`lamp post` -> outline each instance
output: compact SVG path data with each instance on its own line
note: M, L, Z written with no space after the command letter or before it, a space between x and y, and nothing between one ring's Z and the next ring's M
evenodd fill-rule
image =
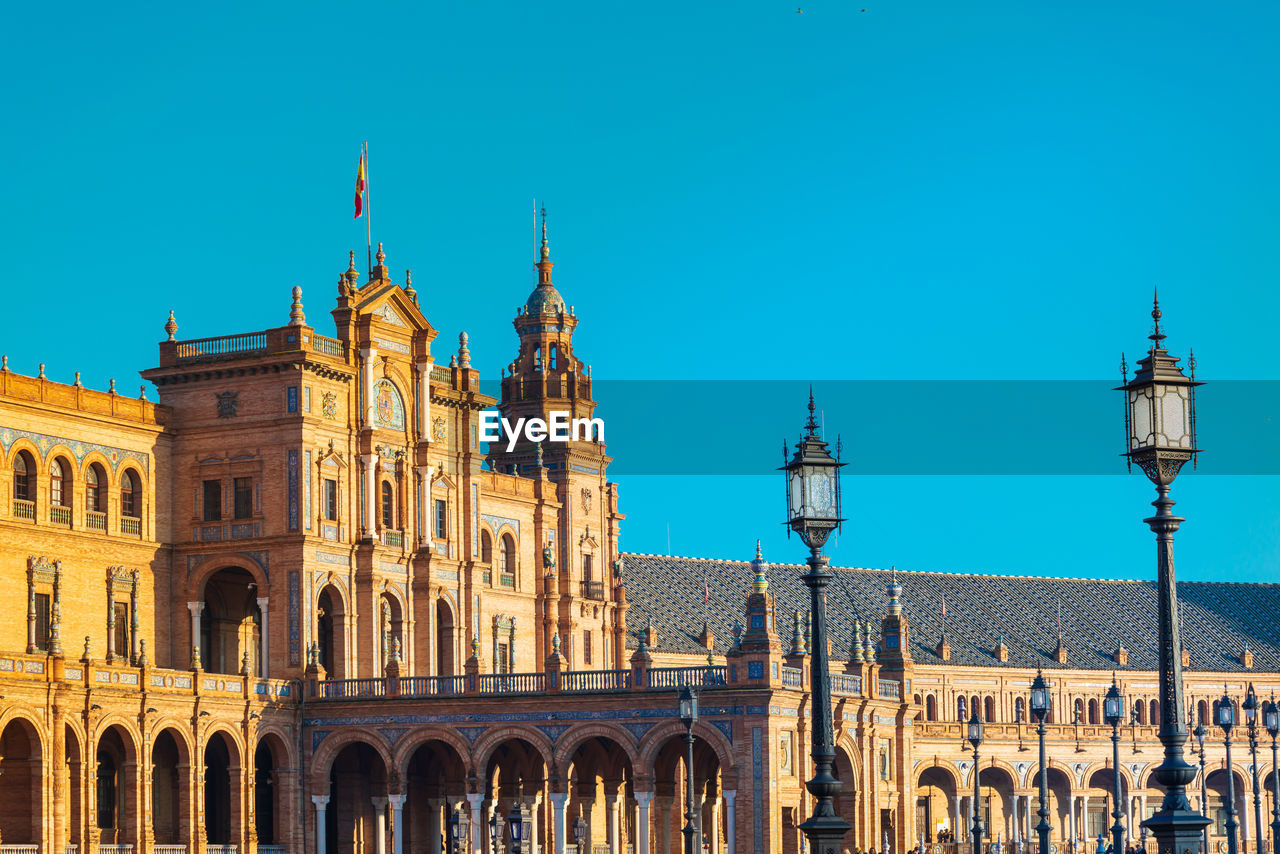
M573 825L572 832L578 854L583 854L583 844L585 840L587 831L587 827L585 819L581 812Z
M1121 780L1119 772L1119 744L1120 740L1119 725L1124 719L1124 698L1120 691L1114 673L1113 683L1104 697L1104 719L1112 728L1113 758L1113 813L1114 823L1112 827L1114 854L1124 854L1124 828L1121 822L1123 811L1121 807Z
M1241 706L1245 714L1251 758L1254 813L1255 850L1258 854L1262 854L1262 811L1257 756L1257 739L1259 703L1252 683L1249 683L1246 697Z
M695 854L695 844L696 840L693 761L693 750L694 738L692 730L697 719L698 709L697 694L687 685L682 688L679 700L679 716L685 727L685 739L687 751L686 760L686 809L685 816L686 822L682 830L684 841L684 854Z
M1235 722L1235 711L1233 703L1224 686L1224 694L1219 702L1217 712L1217 724L1223 730L1226 754L1227 790L1225 807L1226 817L1225 826L1228 845L1228 854L1238 854L1236 810L1234 800L1234 775L1231 757L1231 745L1230 732Z
M1183 748L1188 736L1184 715L1182 656L1173 554L1173 536L1183 519L1173 515L1169 489L1183 465L1199 453L1195 445L1195 356L1189 360L1190 378L1186 377L1164 345L1159 323L1162 316L1156 301L1151 312L1155 325L1147 355L1139 361L1131 382L1122 358L1125 398L1126 452L1130 466L1136 463L1157 488L1156 514L1144 520L1157 538L1160 717L1158 735L1164 749L1164 760L1152 772L1165 793L1160 809L1142 824L1156 837L1159 854L1180 854L1198 845L1208 819L1190 808L1185 787L1195 779L1195 769L1184 760Z
M1208 733L1203 722L1199 722L1193 733L1198 743L1200 771L1200 807L1202 812L1207 813L1206 757L1205 752L1205 739ZM1203 851L1207 853L1209 849L1209 827L1207 823L1202 832Z
M525 804L523 794L523 784L522 779L517 782L516 795L511 809L507 817L507 825L509 832L508 854L533 854L534 848L534 841L532 837L532 810Z
M459 804L450 815L449 828L452 854L465 854L467 835L470 823L469 812Z
M1046 744L1046 731L1045 722L1050 709L1051 699L1048 685L1044 680L1042 673L1039 669L1031 687L1030 707L1032 716L1036 719L1039 745L1039 806L1038 813L1040 820L1036 828L1039 839L1039 854L1050 854L1049 837L1051 827L1048 822L1048 794Z
M975 709L967 725L967 737L973 749L974 771L974 792L973 796L974 818L972 833L973 837L973 854L982 854L984 829L981 814L979 748L982 742L984 733L984 724Z
M783 470L787 479L787 524L809 548L808 572L801 578L809 589L812 619L812 723L811 732L814 775L805 785L815 800L813 815L800 825L809 842L809 854L839 854L842 841L851 826L836 814L834 798L843 788L832 772L834 757L834 740L828 656L825 589L834 578L821 551L831 533L839 530L842 520L840 516L839 453L833 459L819 433L811 390L806 434L796 445L794 456L787 462L785 441Z
M1275 703L1274 696L1265 704L1263 712L1263 723L1272 740L1273 768L1273 821L1271 821L1273 854L1280 854L1280 760L1278 756L1277 738L1280 734L1280 707Z
M496 809L491 815L489 822L489 835L492 854L500 854L500 843L502 835L502 820Z

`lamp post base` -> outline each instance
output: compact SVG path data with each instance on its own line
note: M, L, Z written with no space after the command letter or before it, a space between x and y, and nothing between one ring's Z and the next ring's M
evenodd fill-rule
M841 854L843 840L852 826L837 815L822 816L814 815L798 826L809 842L808 854Z
M1189 808L1158 812L1142 823L1142 827L1148 830L1155 837L1158 854L1200 854L1203 840L1204 829L1212 822L1199 812L1193 811Z

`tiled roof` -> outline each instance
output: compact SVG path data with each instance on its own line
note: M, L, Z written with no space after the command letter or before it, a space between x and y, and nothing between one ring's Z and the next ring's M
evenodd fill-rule
M1057 647L1057 613L1060 605L1063 642L1069 652L1067 668L1110 670L1115 667L1112 655L1120 644L1128 650L1126 670L1157 670L1157 605L1155 582L972 575L897 571L904 612L909 621L911 655L919 664L942 664L935 651L943 625L942 604L945 596L947 638L951 648L950 665L1059 668L1053 655ZM706 618L715 637L715 651L721 655L731 646L734 621L741 622L753 575L750 562L632 554L624 554L630 646L636 646L638 635L651 619L659 637L654 652L704 653L696 639ZM1254 671L1280 673L1280 584L1179 582L1183 645L1190 654L1190 670L1243 671L1239 658L1246 642L1254 657ZM855 618L874 624L877 635L888 597L889 570L832 567L836 577L829 590L827 607L833 659L848 659ZM779 636L785 650L789 647L794 611L808 611L808 591L800 580L804 566L771 564L768 576L777 611ZM991 653L1001 636L1009 651L1008 663L1000 663ZM711 596L704 606L704 582Z

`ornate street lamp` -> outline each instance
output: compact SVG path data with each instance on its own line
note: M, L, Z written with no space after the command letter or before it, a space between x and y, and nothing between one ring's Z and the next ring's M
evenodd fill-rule
M679 717L685 727L685 739L687 751L686 764L686 809L685 816L686 822L682 830L684 841L684 854L695 854L696 839L693 760L694 737L692 731L698 715L698 695L687 685L682 688L679 700Z
M1252 683L1249 683L1246 697L1241 706L1245 714L1252 766L1252 776L1255 829L1255 850L1258 854L1262 853L1262 811L1257 756L1257 740L1259 703Z
M1193 734L1198 743L1198 747L1200 770L1200 805L1202 812L1207 812L1206 758L1205 753L1205 741L1208 731L1202 722L1198 722ZM1207 823L1202 832L1203 851L1209 852L1209 826Z
M1104 719L1112 727L1113 757L1113 817L1115 821L1111 829L1115 854L1124 854L1124 828L1121 822L1123 811L1121 807L1121 780L1119 772L1119 725L1124 719L1124 698L1120 691L1114 673L1113 682L1104 699Z
M449 830L452 854L465 854L467 838L470 820L468 811L459 804L450 815Z
M827 442L818 436L813 397L811 390L806 434L796 445L794 456L788 461L785 441L783 470L787 478L787 524L809 548L808 571L802 578L810 593L812 648L811 669L813 685L811 740L815 775L805 785L814 798L814 814L800 825L809 842L809 854L840 854L842 840L851 826L837 815L833 799L843 788L832 772L834 759L834 741L828 657L825 589L833 578L821 550L831 533L839 529L843 520L840 516L839 449L834 459L827 449Z
M1051 705L1051 693L1039 669L1031 687L1030 708L1032 717L1036 720L1039 745L1039 806L1038 813L1040 820L1036 828L1039 839L1039 854L1050 854L1049 836L1051 829L1049 822L1046 744L1046 729L1045 724Z
M1228 854L1238 854L1236 810L1234 800L1234 775L1231 757L1231 745L1230 732L1235 722L1235 711L1233 703L1224 686L1224 694L1219 702L1216 714L1217 718L1216 723L1223 730L1226 752L1227 792L1225 805L1226 819L1225 824L1228 846Z
M533 854L534 848L532 811L524 801L523 792L523 782L521 778L517 783L516 795L506 821L509 832L508 854Z
M1280 854L1280 758L1277 753L1277 738L1280 734L1280 707L1276 703L1273 695L1271 700L1266 703L1263 710L1263 724L1272 740L1273 768L1273 820L1271 824L1273 854Z
M489 824L489 835L492 854L500 854L501 849L500 845L502 834L502 820L496 808L490 817Z
M975 709L967 725L967 738L973 748L974 766L974 788L973 803L974 807L973 840L973 854L980 854L983 849L983 838L984 832L981 814L980 785L979 748L983 740L984 732L984 724Z
M1173 555L1173 536L1183 519L1173 515L1169 489L1183 465L1196 457L1195 393L1194 356L1188 362L1192 377L1185 377L1173 356L1164 348L1159 323L1161 316L1157 300L1151 313L1155 324L1147 356L1140 360L1131 382L1122 358L1125 397L1126 455L1130 465L1136 463L1157 488L1156 515L1144 520L1156 535L1157 545L1160 705L1159 738L1164 748L1164 761L1152 771L1157 782L1166 790L1160 809L1142 824L1156 836L1159 854L1180 854L1198 846L1208 819L1190 808L1185 788L1194 780L1196 770L1183 759L1183 748L1188 736L1183 714L1182 648L1177 617L1178 611Z
M580 813L573 825L572 832L578 854L583 854L583 846L587 832L587 826L584 816Z

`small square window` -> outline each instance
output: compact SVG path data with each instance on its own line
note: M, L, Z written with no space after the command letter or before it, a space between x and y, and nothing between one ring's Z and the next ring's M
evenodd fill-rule
M328 521L338 522L338 485L336 479L324 479L324 485L323 504L324 518Z

